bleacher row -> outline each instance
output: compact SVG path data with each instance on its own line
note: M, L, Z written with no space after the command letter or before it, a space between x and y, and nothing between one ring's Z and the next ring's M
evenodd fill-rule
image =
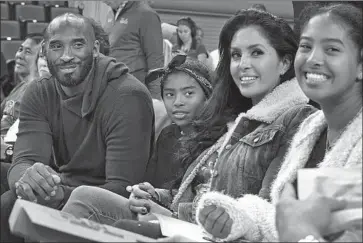
M33 33L42 33L45 28L53 18L66 12L78 13L82 14L82 10L77 8L70 8L67 1L26 1L22 2L18 1L0 1L1 9L1 49L6 59L13 59L17 50L24 39L26 35Z

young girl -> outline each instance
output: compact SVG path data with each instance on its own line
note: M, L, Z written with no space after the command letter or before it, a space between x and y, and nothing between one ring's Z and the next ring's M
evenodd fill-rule
M186 55L179 55L174 57L166 68L152 71L148 75L146 80L150 81L158 76L162 76L161 85L161 95L168 115L173 124L164 128L161 132L157 140L152 159L149 161L146 180L156 187L161 188L169 188L172 181L184 170L178 160L179 140L184 135L189 134L192 129L192 121L200 111L205 102L210 96L212 92L212 71L199 61L195 60L186 60ZM169 186L164 184L169 182Z
M362 163L362 63L363 55L362 10L347 4L335 4L323 7L310 7L303 11L300 19L301 27L300 43L295 60L295 69L297 78L302 89L308 97L319 104L322 110L314 113L304 120L293 140L287 154L275 180L272 185L271 194L272 204L256 195L246 195L236 200L228 196L215 192L210 192L204 195L198 206L197 218L200 225L214 237L228 241L243 238L252 241L278 241L278 236L275 225L275 205L285 185L292 183L297 189L297 171L301 168L323 168L332 167L361 169ZM314 219L309 228L297 227L295 233L297 238L289 240L297 241L311 235L317 239L328 235L333 232L315 232ZM357 239L355 233L349 232L349 226L346 232L339 241L362 241L360 227Z
M185 18L182 18L177 21L177 44L173 46L172 52L176 53L187 54L190 59L196 59L204 63L205 63L208 57L208 52L203 44L198 44L196 38L197 30L197 26L193 20L189 17Z
M287 22L268 13L254 10L248 10L243 14L232 17L223 28L220 37L221 60L217 69L217 83L210 99L199 115L183 145L182 163L188 167L183 177L180 187L175 186L172 191L156 189L148 183L132 186L132 193L129 199L99 188L81 187L75 189L63 210L79 217L87 217L102 223L110 223L118 219L136 219L135 213L157 212L195 223L195 208L200 197L208 188L212 179L212 189L224 191L236 197L246 193L254 193L268 198L270 184L292 137L301 121L313 111L312 107L307 105L308 99L302 92L294 77L293 62L297 48L297 40ZM233 122L227 134L227 122ZM154 202L156 199L163 207Z

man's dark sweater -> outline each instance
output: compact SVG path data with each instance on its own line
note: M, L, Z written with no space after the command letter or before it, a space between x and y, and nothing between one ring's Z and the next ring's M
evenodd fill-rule
M81 185L87 185L98 186L123 196L129 196L126 187L142 181L151 152L154 139L154 115L151 97L146 87L129 73L125 64L118 63L112 58L100 55L86 80L88 83L83 94L73 97L67 97L54 77L44 78L29 85L24 95L21 107L19 131L15 149L13 164L8 174L9 185L14 191L14 184L23 174L25 170L36 162L40 162L49 165L60 174L65 194L65 202L74 188Z

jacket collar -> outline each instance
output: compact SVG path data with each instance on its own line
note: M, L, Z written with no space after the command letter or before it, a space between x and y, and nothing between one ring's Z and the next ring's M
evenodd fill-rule
M219 150L219 153L221 153L226 145L229 141L233 133L242 119L244 118L258 121L269 124L273 122L281 115L292 107L296 105L307 104L309 100L305 95L301 89L296 79L296 77L277 86L273 91L268 94L257 104L245 113L239 114L235 121L227 124L228 130L225 140Z
M304 168L317 141L323 132L327 127L327 125L323 111L320 110L314 113L304 120L294 137L290 148L286 156L279 172L272 186L271 193L271 200L276 203L286 183L294 181L297 177L297 173L299 169ZM322 162L318 163L318 167L358 167L362 166L362 109L356 116L347 126L330 151L327 152Z
M279 85L271 92L264 97L260 102L247 111L245 117L251 120L255 120L270 124L276 120L279 116L292 107L296 105L304 104L308 103L308 99L303 92L300 87L295 77L294 78Z

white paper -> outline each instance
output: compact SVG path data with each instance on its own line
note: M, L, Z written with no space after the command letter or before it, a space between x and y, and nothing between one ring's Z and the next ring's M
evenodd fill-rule
M46 242L69 242L86 241L84 240L95 242L156 242L156 240L128 231L107 225L97 223L84 218L85 219L80 219L57 210L24 200L18 199L15 203L9 219L10 230L18 235L22 235L35 241Z
M304 200L314 193L318 193L324 196L331 197L339 199L343 199L347 201L348 205L346 209L333 213L333 217L329 232L334 234L339 225L343 225L348 228L352 226L362 226L362 167L357 168L326 168L302 169L298 171L298 195L300 200Z
M18 129L19 123L19 119L17 119L14 123L9 129L5 137L4 138L4 142L7 143L15 143L17 138Z
M160 225L161 231L164 236L169 237L177 235L181 235L187 238L191 239L191 241L200 242L210 242L202 238L206 236L205 235L202 228L198 225L187 222L170 217L159 214L154 213L154 215L158 218Z

